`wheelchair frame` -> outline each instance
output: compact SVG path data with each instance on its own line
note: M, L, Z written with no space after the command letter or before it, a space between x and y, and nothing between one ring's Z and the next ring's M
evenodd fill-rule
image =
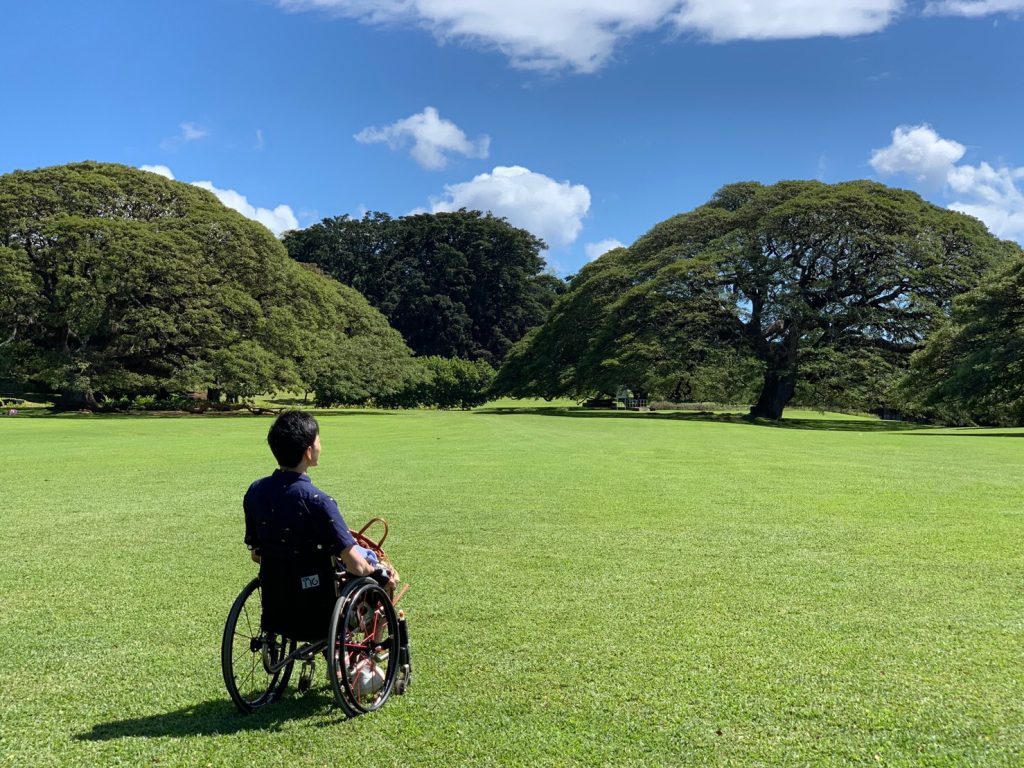
M329 680L336 702L350 718L379 709L393 693L403 695L411 682L412 670L406 621L394 608L405 592L404 588L394 600L382 586L369 577L357 578L340 569L336 574L337 598L333 607L327 635L324 639L302 643L279 634L265 632L261 625L262 595L258 576L245 586L232 605L224 629L221 652L222 672L228 693L241 712L250 713L280 699L287 687L296 660L303 663L297 688L302 692L310 687L318 655L326 656ZM360 530L352 532L358 543L373 550L383 562L388 562L381 546L387 535L387 523L375 517ZM244 659L247 650L250 667L246 692L242 690L235 667L236 656ZM377 521L384 525L384 534L377 542L364 534ZM254 593L259 595L255 628L247 606ZM238 631L244 614L248 634Z

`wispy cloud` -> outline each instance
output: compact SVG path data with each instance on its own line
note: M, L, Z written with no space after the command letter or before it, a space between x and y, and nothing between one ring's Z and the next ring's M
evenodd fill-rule
M179 125L179 133L175 136L163 140L160 145L162 149L167 150L174 149L182 144L203 139L208 135L208 130L193 122L184 122Z
M937 0L926 4L925 13L929 15L951 15L969 17L979 17L1002 13L1011 14L1024 12L1024 0Z
M191 122L187 122L180 125L181 131L181 138L185 141L192 141L204 138L208 134L207 130L196 124Z

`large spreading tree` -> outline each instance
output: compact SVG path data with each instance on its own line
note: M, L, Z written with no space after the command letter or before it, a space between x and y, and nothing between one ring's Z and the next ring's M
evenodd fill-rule
M65 406L95 405L97 397L207 389L239 397L278 389L309 390L330 387L339 401L357 402L401 387L411 353L383 316L354 290L290 259L282 244L264 227L223 206L210 192L125 166L87 162L0 176L0 375L43 383L60 393Z
M394 217L375 212L358 219L342 216L325 220L306 229L285 234L284 241L293 259L316 265L341 282L358 290L387 317L417 354L500 362L512 344L520 339L528 329L543 322L555 298L564 286L561 280L544 272L543 242L525 230L511 226L506 220L476 211L462 211Z
M587 266L571 281L568 292L557 301L546 324L530 333L509 356L496 381L495 390L511 394L549 396L612 393L621 385L643 394L690 400L751 395L751 415L778 419L800 385L829 397L848 386L865 403L897 380L909 356L948 313L952 297L976 285L982 275L1020 250L1014 244L997 240L976 219L928 204L915 194L866 181L828 185L808 180L774 184L742 183L725 186L704 206L661 223L630 247L613 251Z

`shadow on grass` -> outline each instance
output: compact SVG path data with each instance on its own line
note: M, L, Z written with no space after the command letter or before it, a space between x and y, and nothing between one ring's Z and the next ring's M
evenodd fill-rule
M170 737L177 738L233 734L248 731L275 731L286 722L301 719L314 714L336 714L327 724L333 724L346 720L344 713L336 707L333 696L326 690L314 691L302 695L289 697L248 715L241 714L230 701L223 699L208 701L171 712L98 724L89 731L75 736L78 741L106 741L124 738Z
M529 408L499 408L475 411L475 413L485 415L510 415L514 414L593 419L641 419L721 423L774 428L823 431L864 432L898 432L912 430L932 430L940 427L909 422L862 419L813 419L787 418L777 421L732 413L714 413L706 411L690 412L643 412L620 410L606 410L575 408L539 407Z

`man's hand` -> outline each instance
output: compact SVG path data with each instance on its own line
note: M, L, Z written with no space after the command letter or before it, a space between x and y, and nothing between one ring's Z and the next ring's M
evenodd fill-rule
M346 570L350 573L356 576L371 576L374 572L374 566L370 564L354 546L342 550L340 558Z
M384 588L389 596L393 598L398 580L398 575L394 568L390 568L379 564L370 575L380 586Z

